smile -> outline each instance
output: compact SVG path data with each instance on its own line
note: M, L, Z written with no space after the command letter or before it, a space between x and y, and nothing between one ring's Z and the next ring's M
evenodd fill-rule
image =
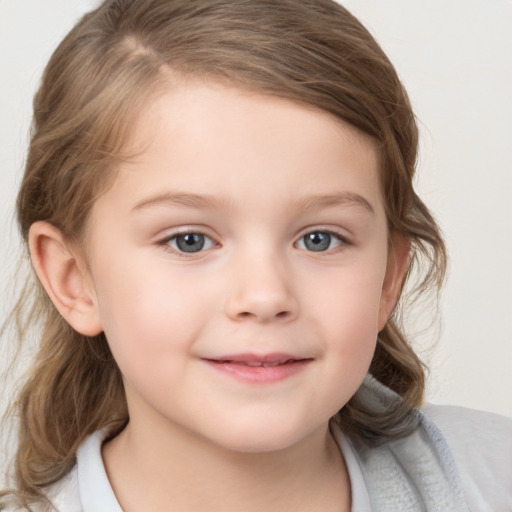
M229 363L234 364L245 365L253 367L273 367L278 366L284 364L288 364L294 361L293 359L288 359L287 361L281 362L273 362L251 361L244 362L240 361L233 361L229 360L221 361L221 363Z
M265 355L245 354L238 354L236 355L229 355L213 358L202 359L208 364L221 373L227 376L243 382L255 384L268 384L281 381L298 373L314 360L311 358L303 358L287 354L269 354Z

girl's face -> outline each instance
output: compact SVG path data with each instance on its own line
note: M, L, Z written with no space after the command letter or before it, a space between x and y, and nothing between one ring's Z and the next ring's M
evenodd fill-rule
M122 167L113 186L95 202L90 219L87 250L94 308L122 373L133 427L159 428L239 451L269 451L287 448L326 428L329 418L345 404L361 384L373 356L377 335L384 325L396 300L405 256L388 254L386 219L378 183L378 155L371 140L326 113L288 101L220 85L197 82L179 86L157 98L137 122L134 141L137 157Z

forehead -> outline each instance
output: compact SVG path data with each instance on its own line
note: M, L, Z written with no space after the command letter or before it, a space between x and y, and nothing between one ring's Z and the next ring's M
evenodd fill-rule
M152 99L141 113L133 127L130 152L134 156L120 167L115 186L123 197L134 204L146 197L160 194L166 190L224 196L226 200L234 201L238 198L248 204L251 197L276 198L284 203L288 197L343 192L363 194L379 209L380 197L378 181L379 161L376 145L373 139L332 115L313 107L216 82L189 81L171 87Z

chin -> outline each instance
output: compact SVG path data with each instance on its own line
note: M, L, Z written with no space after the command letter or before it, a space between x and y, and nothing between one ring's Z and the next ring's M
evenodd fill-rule
M263 453L271 453L286 450L300 443L313 433L302 428L297 429L296 426L274 425L268 422L264 425L252 425L246 429L239 425L236 429L232 427L223 431L223 435L217 439L217 444L229 450L234 452L250 454Z

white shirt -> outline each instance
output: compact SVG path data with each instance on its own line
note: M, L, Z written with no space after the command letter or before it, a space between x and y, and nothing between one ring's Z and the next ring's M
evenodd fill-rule
M512 420L494 414L457 407L428 405L423 412L434 421L444 436L455 462L465 499L471 512L512 512ZM51 487L48 493L59 512L123 512L110 485L101 456L101 446L106 431L100 430L88 437L77 452L77 464L67 476ZM352 512L372 512L372 502L365 478L352 443L338 428L334 436L346 461L351 485L352 503ZM397 507L392 512L402 512ZM451 512L445 509L438 512Z

